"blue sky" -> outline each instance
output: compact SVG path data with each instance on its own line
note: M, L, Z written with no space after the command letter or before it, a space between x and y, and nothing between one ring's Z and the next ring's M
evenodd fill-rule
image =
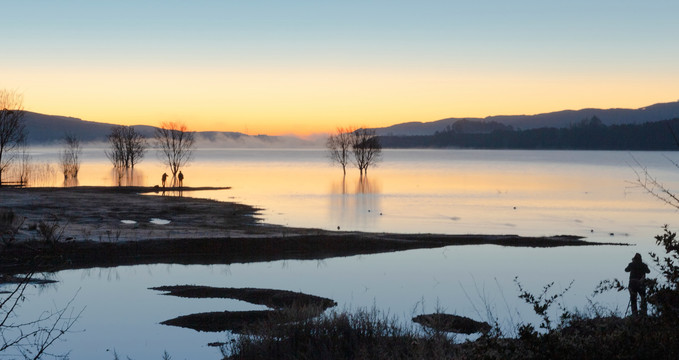
M27 110L107 122L155 124L161 121L183 119L195 128L270 133L307 133L327 131L337 126L358 125L380 126L405 121L432 121L440 118L541 112L588 107L638 107L677 99L679 46L675 46L679 28L679 1L297 1L6 1L1 8L6 15L1 23L5 51L0 60L0 87L23 91Z

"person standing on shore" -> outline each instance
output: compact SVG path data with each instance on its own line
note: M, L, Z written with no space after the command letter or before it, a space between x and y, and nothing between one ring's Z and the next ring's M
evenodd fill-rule
M167 175L168 177L167 173L163 173L161 179L162 184L162 188L164 189L166 185Z
M628 291L629 289L632 314L634 315L638 315L637 304L637 296L639 296L641 300L641 309L642 315L647 315L647 307L645 283L645 275L651 272L647 265L643 262L640 254L636 253L632 260L625 269L625 271L630 273L629 278Z
M178 174L178 184L180 188L183 187L183 182L184 176L181 171Z

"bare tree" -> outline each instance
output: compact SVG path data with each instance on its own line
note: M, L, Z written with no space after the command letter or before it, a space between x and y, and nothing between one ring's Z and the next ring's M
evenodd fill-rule
M160 152L160 157L169 167L173 177L173 183L176 183L177 175L181 168L187 164L191 159L195 141L194 133L188 130L185 124L174 122L163 122L160 128L157 128L155 134L155 140Z
M366 175L369 167L374 165L381 160L381 153L382 147L379 138L376 134L375 130L361 128L352 132L352 143L353 161L359 170L361 176Z
M129 167L133 169L135 165L142 161L145 155L148 146L146 138L140 133L135 130L134 127L126 126L123 132L125 141L127 158L127 164L129 164Z
M0 187L2 184L2 173L11 163L15 158L16 154L14 152L15 148L25 140L25 131L23 103L23 96L15 91L0 90Z
M0 274L3 286L0 296L0 347L0 358L25 359L39 359L48 356L56 358L66 358L66 356L52 354L48 352L50 347L70 330L84 311L76 312L72 306L75 296L63 307L31 314L20 314L22 305L28 296L29 285L38 285L48 283L44 280L35 279L33 271L22 275ZM0 254L14 243L25 218L16 213L11 209L0 209Z
M32 159L28 151L26 142L22 141L20 145L19 165L18 170L18 179L20 186L27 186L29 178L31 174L32 167L31 165Z
M122 132L123 126L116 126L112 128L111 127L111 131L107 138L109 144L109 148L105 152L106 155L116 169L123 168L125 167L126 151L126 147L124 141Z
M32 320L16 321L17 313L22 303L25 299L27 286L34 282L31 273L20 277L10 277L10 281L17 284L9 291L5 292L0 300L0 337L3 341L0 345L0 356L4 357L30 359L39 359L45 356L50 356L61 359L63 356L49 353L49 348L72 328L82 313L82 310L76 313L72 307L73 298L64 308L49 311L45 311Z
M128 172L128 168L126 167L127 149L124 139L123 132L124 126L116 126L111 129L111 133L107 137L109 148L104 152L113 165L113 172L117 178L117 185L122 186L122 180Z
M143 160L147 147L147 142L145 137L130 126L121 126L114 126L107 138L109 143L109 148L106 152L106 155L113 164L114 168L134 168L134 166Z
M664 184L650 173L647 168L640 163L636 158L632 158L638 168L631 167L634 172L635 172L636 178L633 182L634 185L642 189L649 194L670 206L679 209L679 194ZM678 168L679 168L679 163L676 162L666 157L668 161Z
M60 158L62 170L64 176L64 180L67 181L70 179L77 179L80 166L80 157L82 153L81 140L72 134L66 134L64 137L64 149L62 150Z
M329 152L329 156L332 162L342 166L343 174L346 175L346 167L350 160L350 156L352 151L352 133L355 131L351 128L342 128L338 127L336 130L336 134L329 136L326 143L326 146Z

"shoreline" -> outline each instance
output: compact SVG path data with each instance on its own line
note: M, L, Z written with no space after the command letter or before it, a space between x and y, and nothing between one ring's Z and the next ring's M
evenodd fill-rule
M577 236L563 235L543 237L524 237L516 235L480 235L404 234L349 232L294 228L262 223L257 217L258 209L248 205L177 196L155 196L143 195L158 189L151 187L76 187L72 188L0 188L0 211L11 211L21 224L14 240L0 245L0 273L14 274L28 272L160 263L195 264L224 264L284 260L307 260L449 246L474 245L489 245L528 247L591 246L611 245L624 246L630 244L588 242ZM183 188L182 191L225 190L229 188L203 188ZM54 239L49 240L44 227L55 230ZM162 219L169 222L161 224L154 223L152 219ZM123 220L135 223L126 224Z

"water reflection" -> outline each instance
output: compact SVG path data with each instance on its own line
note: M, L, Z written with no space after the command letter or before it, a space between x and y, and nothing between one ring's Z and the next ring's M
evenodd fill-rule
M675 213L637 189L626 188L625 180L633 176L628 164L629 152L571 152L443 150L385 150L385 163L362 181L354 171L345 178L326 162L322 150L263 150L205 149L198 152L186 175L199 186L230 186L231 190L192 192L186 195L249 204L264 209L260 217L267 223L314 228L368 231L471 233L517 233L521 235L549 235L563 233L608 239L610 232L651 239L661 224L674 221ZM118 175L110 174L112 166L101 149L85 149L82 168L78 175L80 186L117 186ZM123 176L120 185L159 186L166 166L157 160L141 163L131 179ZM633 153L638 159L662 179L668 179L667 186L674 186L675 169L661 153ZM54 165L36 166L36 174L46 174L41 181L30 182L29 186L61 186ZM35 155L38 162L57 161L58 149L49 148Z
M358 223L361 227L378 222L376 216L381 216L381 187L379 181L374 178L369 178L366 176L362 176L357 179L349 180L344 176L340 181L331 183L328 210L331 220L336 223L339 231L346 224L352 224L353 227ZM351 182L353 191L349 191L349 183Z
M65 176L64 179L62 186L65 187L76 187L80 185L78 178L76 177Z
M28 187L52 187L57 185L57 170L51 163L29 163L27 164L20 164L20 166L10 166L6 171L6 175L3 171L3 178L6 178L9 183L15 182Z
M336 195L339 194L345 195L348 194L377 194L381 193L380 185L379 181L373 179L366 176L361 176L357 179L352 182L351 180L347 181L347 177L343 176L341 181L337 182L332 182L331 185L330 194ZM348 183L354 183L354 191L349 193L348 189Z
M155 187L155 194L161 194L159 195L164 196L182 197L184 196L184 192L183 188L179 188L176 190L167 190L164 188Z
M30 297L23 306L27 315L49 308L52 303L64 304L77 292L75 309L87 305L87 311L75 326L87 332L70 334L68 341L56 345L55 352L73 350L70 359L111 358L105 350L115 348L135 359L155 358L165 349L175 358L219 358L216 349L204 346L209 342L224 341L224 333L202 333L166 327L159 323L179 314L231 310L251 311L260 309L251 305L219 299L185 299L161 295L147 288L165 285L193 284L216 287L246 287L267 288L309 293L338 301L338 309L378 308L409 322L413 316L439 310L485 321L497 319L505 332L519 322L534 323L541 319L532 317L532 310L518 298L512 280L517 275L530 289L537 289L549 282L556 281L557 288L575 280L575 285L567 295L566 305L581 307L587 304L589 295L601 279L624 276L620 265L629 259L630 251L646 252L647 248L605 247L536 249L506 248L489 245L426 249L380 254L304 261L286 260L256 263L224 265L174 265L170 264L125 266L108 269L71 270L58 273L59 285L46 287L43 294ZM613 293L597 299L598 303L613 309L617 306L626 306L628 298L622 294ZM573 267L573 259L577 259L579 266Z
M113 280L117 281L121 280L120 274L116 268L90 268L88 269L83 269L81 273L81 280L88 278L95 278L101 280L113 281Z
M356 187L356 193L365 194L377 194L381 193L380 189L379 182L370 180L367 175L360 177L357 182Z
M117 167L113 167L110 171L110 175L111 183L115 186L144 186L144 175L142 171L137 169L131 168Z

